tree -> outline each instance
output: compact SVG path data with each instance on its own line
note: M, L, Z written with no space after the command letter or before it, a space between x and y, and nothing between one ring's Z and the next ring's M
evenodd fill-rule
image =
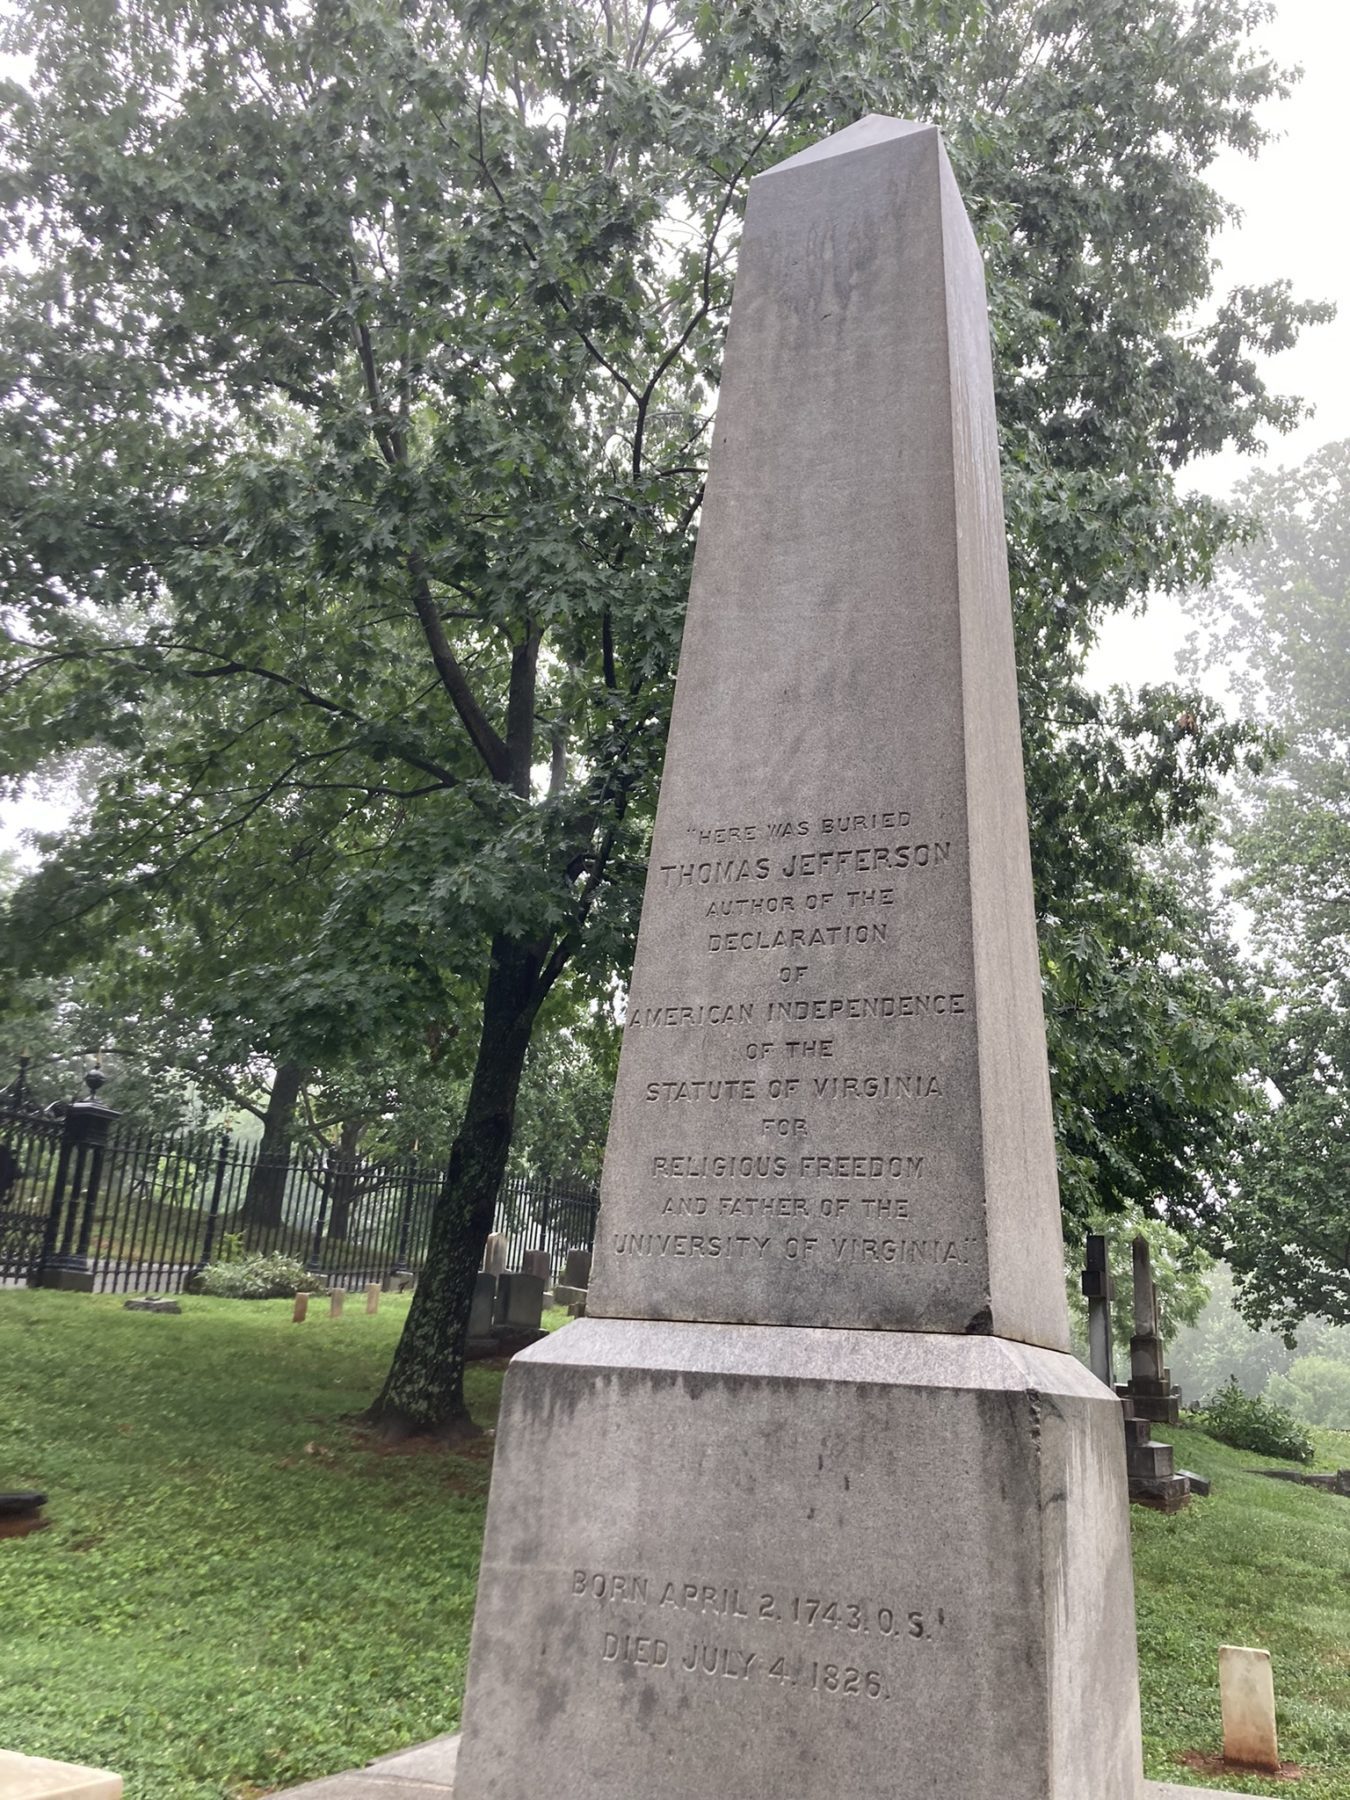
M1311 1355L1297 1358L1283 1374L1273 1374L1267 1384L1264 1397L1274 1404L1285 1408L1307 1423L1343 1430L1350 1429L1350 1364L1325 1357Z
M2 748L20 771L97 744L108 761L88 822L53 864L38 930L51 939L115 903L134 921L192 862L244 855L256 829L338 847L317 884L322 918L291 972L252 993L261 1016L288 994L274 1052L302 1062L350 1038L352 1011L396 1030L443 1031L451 961L473 1062L428 1259L376 1416L388 1430L461 1430L463 1330L535 1021L565 969L604 997L631 944L741 206L753 172L871 109L931 118L943 126L989 260L1039 888L1052 983L1073 967L1058 1061L1069 1205L1114 1204L1183 1171L1215 1099L1201 1032L1174 1058L1155 1020L1138 1030L1128 990L1150 984L1183 1011L1199 990L1167 981L1166 906L1095 908L1148 831L1164 834L1191 814L1238 746L1217 724L1178 733L1178 696L1094 706L1076 684L1077 665L1102 613L1203 576L1231 527L1222 510L1179 493L1174 473L1189 457L1298 415L1264 389L1251 360L1317 314L1280 288L1238 291L1197 331L1190 320L1210 292L1210 238L1227 211L1202 174L1221 145L1259 146L1254 107L1286 82L1247 42L1266 9L1248 0L1166 0L1084 9L1023 1L757 0L756 4L320 0L309 9L194 0L125 12L30 0L9 35L34 72L6 91L5 427L0 446L6 600L14 626ZM1165 1098L1141 1127L1119 1102L1127 1066L1132 1089ZM1091 1118L1104 1093L1117 1106L1121 1147L1108 1150Z
M1272 1323L1288 1335L1311 1315L1350 1323L1350 441L1326 447L1299 469L1253 475L1238 492L1259 523L1260 533L1226 557L1219 580L1193 602L1205 637L1196 655L1229 668L1245 714L1279 729L1285 751L1266 779L1246 778L1237 790L1231 821L1235 897L1250 909L1252 936L1271 1010L1259 1064L1274 1100L1253 1123L1236 1176L1208 1216L1213 1239L1237 1272L1240 1309L1253 1325Z
M1296 1354L1277 1332L1254 1330L1244 1322L1233 1303L1234 1287L1231 1269L1217 1262L1210 1269L1208 1302L1194 1322L1183 1327L1169 1344L1169 1362L1188 1406L1198 1407L1233 1380L1252 1397L1262 1396L1272 1375L1287 1372Z

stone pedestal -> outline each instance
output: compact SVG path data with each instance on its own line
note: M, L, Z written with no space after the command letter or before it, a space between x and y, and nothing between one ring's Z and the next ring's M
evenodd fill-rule
M565 1800L893 1800L910 1795L956 1800L1137 1800L1141 1780L1136 1709L1110 1703L1135 1655L1118 1405L1070 1355L983 1338L588 1320L519 1355L509 1368L476 1619L456 1800L520 1800L544 1790ZM549 1505L539 1506L539 1469L549 1469Z

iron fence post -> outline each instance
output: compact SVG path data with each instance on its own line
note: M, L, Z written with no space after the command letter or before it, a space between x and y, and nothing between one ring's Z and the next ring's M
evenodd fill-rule
M37 1281L39 1286L92 1291L95 1280L90 1250L109 1129L119 1114L92 1099L72 1103L64 1117L60 1152ZM92 1079L93 1072L85 1078L93 1095L101 1083Z
M412 1215L414 1203L416 1182L416 1160L409 1156L394 1259L390 1269L390 1277L401 1277L411 1273L408 1262Z
M322 1245L331 1191L333 1171L333 1154L330 1150L324 1158L324 1171L310 1254L306 1262L306 1268L313 1273L321 1273L322 1257Z
M537 1248L542 1252L547 1251L547 1235L550 1218L553 1183L552 1177L547 1177L543 1183L541 1212L539 1218L539 1236Z
M209 1204L205 1233L200 1258L193 1274L200 1274L210 1262L217 1227L230 1143L230 1132L227 1126L222 1132L216 1160L211 1198Z

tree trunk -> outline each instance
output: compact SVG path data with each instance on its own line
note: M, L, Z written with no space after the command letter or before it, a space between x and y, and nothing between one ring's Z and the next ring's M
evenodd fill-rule
M327 1235L332 1242L345 1243L349 1237L351 1208L358 1192L362 1170L356 1154L364 1128L364 1119L343 1121L334 1164Z
M277 1066L269 1097L257 1159L251 1172L240 1216L240 1223L262 1232L277 1232L283 1223L283 1208L290 1158L290 1146L295 1113L301 1092L311 1072L300 1064L283 1062Z
M501 935L494 939L479 1048L465 1114L450 1153L443 1185L433 1215L425 1262L385 1386L365 1417L391 1439L423 1434L450 1440L477 1434L462 1398L465 1349L473 1292L510 1147L518 1088L534 1020L551 978L542 978L548 946L528 945Z

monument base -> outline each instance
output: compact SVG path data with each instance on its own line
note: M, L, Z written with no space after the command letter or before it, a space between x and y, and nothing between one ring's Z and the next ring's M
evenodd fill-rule
M455 1800L709 1800L1138 1800L1143 1790L1123 1442L1118 1401L1070 1356L997 1338L585 1319L519 1355L507 1375L475 1623Z

